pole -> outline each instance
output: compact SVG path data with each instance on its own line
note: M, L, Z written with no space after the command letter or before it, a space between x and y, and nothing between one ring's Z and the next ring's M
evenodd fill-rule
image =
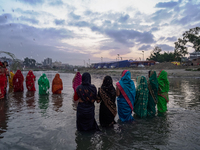
M143 62L144 60L144 51L142 51L143 53Z

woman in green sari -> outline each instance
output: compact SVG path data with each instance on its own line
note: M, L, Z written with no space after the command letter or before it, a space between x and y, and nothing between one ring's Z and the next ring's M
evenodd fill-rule
M141 118L143 118L147 116L147 112L148 96L148 92L149 94L148 88L147 81L145 77L143 76L139 76L138 78L137 76L137 81L136 96L134 106L134 110L135 114Z
M44 74L39 78L38 82L39 88L39 93L40 95L44 95L49 94L48 90L50 87L49 81L46 76L46 74Z
M167 78L167 72L165 70L161 70L161 72L159 74L157 79L158 79L159 88L158 89L158 102L157 104L158 112L165 113L167 110L167 103L169 100L168 96L169 86L169 82Z
M148 89L149 91L148 97L147 112L147 116L153 117L154 115L155 117L156 112L156 108L155 107L158 102L158 96L157 98L158 88L158 83L157 76L155 71L149 71Z

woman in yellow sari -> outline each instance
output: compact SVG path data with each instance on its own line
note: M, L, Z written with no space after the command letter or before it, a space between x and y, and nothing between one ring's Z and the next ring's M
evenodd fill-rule
M13 78L15 74L11 71L10 73L9 80L9 89L13 89Z

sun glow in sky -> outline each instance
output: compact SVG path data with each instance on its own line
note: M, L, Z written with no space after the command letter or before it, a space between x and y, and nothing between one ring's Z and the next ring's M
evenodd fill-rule
M39 0L0 0L0 51L7 51L15 54L17 58L33 57L38 63L48 57L61 62L76 65L83 65L83 62L90 59L90 63L100 62L102 56L104 61L111 61L116 60L118 53L123 60L128 59L136 59L143 58L142 50L146 59L155 46L161 47L163 51L174 51L174 42L181 38L183 33L191 28L200 26L200 1L194 0L178 0L174 1L164 0L142 0L138 1L122 0ZM190 53L194 49L189 49Z

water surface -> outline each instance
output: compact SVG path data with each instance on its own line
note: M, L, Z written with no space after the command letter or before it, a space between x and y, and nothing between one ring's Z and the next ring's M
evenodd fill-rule
M0 149L5 150L21 150L26 149L30 150L57 149L92 149L90 150L99 149L181 149L200 149L200 79L184 78L169 78L170 86L168 112L164 115L152 118L142 119L135 118L135 123L121 123L117 115L115 119L117 122L113 128L101 128L101 132L91 132L87 133L83 132L78 132L76 129L76 104L72 100L73 95L72 80L75 74L65 73L61 73L60 76L62 78L64 87L61 95L52 95L51 90L49 95L45 96L38 96L38 86L36 81L36 92L27 92L26 87L24 92L13 93L11 90L7 96L7 100L0 101ZM92 81L98 88L101 84L104 76L92 76ZM45 72L51 84L56 73L57 72ZM95 104L95 117L99 125L99 120L98 116L99 112L99 104ZM34 72L36 76L37 80L43 72ZM113 79L115 83L120 79L116 77ZM26 75L27 71L22 73Z

